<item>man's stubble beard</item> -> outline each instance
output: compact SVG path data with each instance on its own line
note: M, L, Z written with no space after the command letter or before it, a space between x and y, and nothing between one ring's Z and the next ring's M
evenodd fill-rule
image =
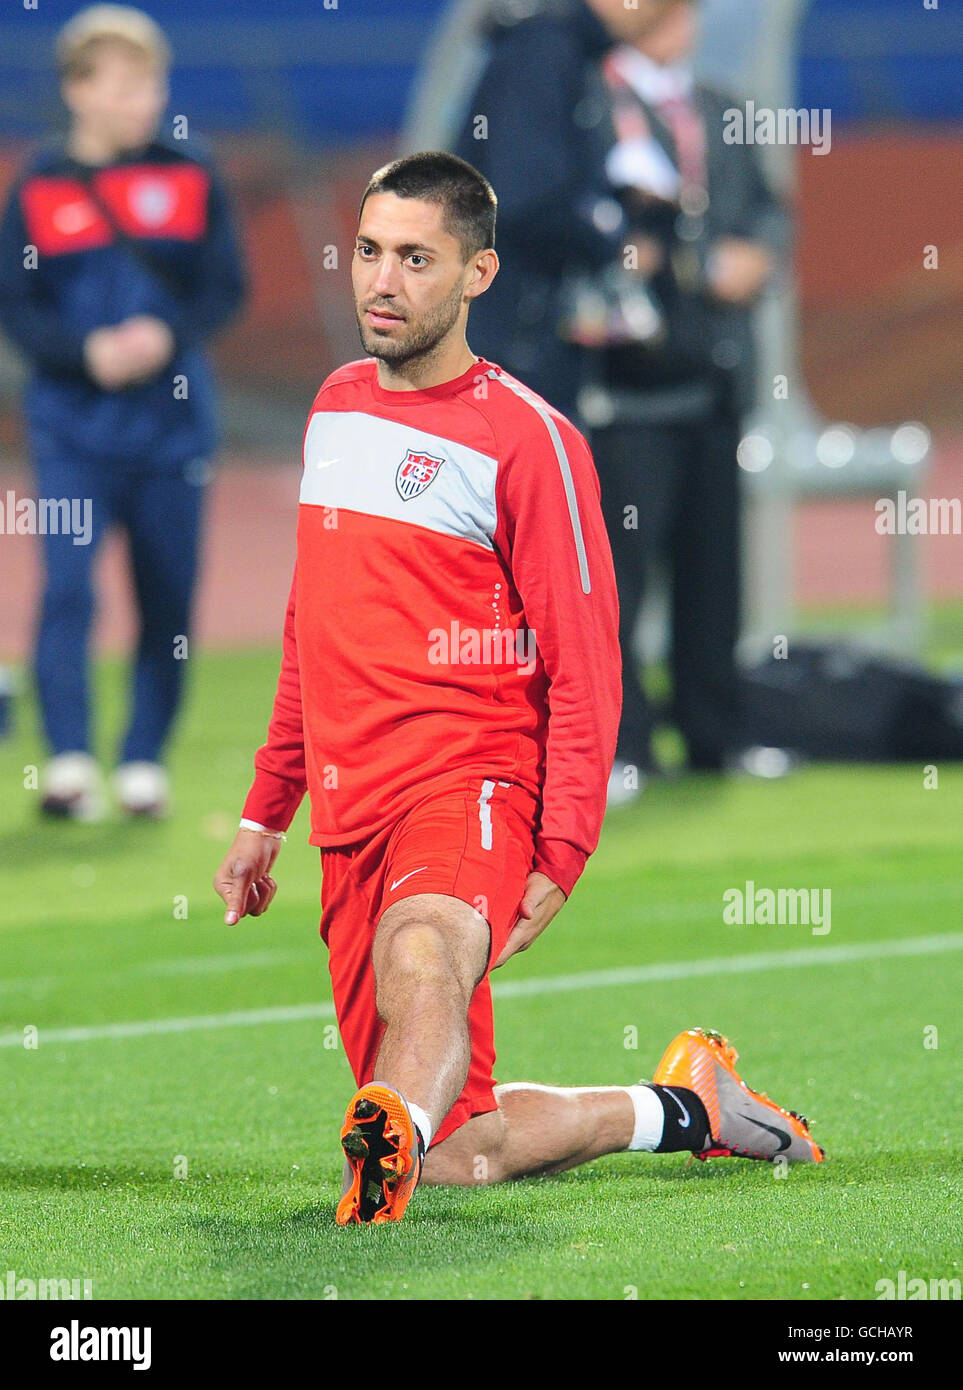
M355 311L363 347L368 354L391 365L399 365L418 359L427 359L437 350L456 322L461 310L463 290L461 285L456 285L447 299L443 300L431 314L423 318L419 326L412 332L410 320L405 320L408 331L403 341L379 335L364 323L363 314Z

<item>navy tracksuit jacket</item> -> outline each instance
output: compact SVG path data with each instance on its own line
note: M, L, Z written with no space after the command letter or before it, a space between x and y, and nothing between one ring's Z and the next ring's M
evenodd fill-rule
M98 542L112 523L127 529L142 630L135 669L132 717L120 753L121 760L157 760L174 716L185 663L173 655L177 638L187 636L195 578L204 477L218 438L214 383L203 349L206 340L236 312L244 296L244 269L225 192L207 154L184 141L155 141L102 167L79 166L61 142L38 151L14 180L0 224L0 325L33 366L25 397L27 434L39 497L82 497L92 502L93 540L86 546L67 536L43 536L46 581L36 652L38 690L46 731L55 753L89 748L89 714L85 659L93 606L90 571ZM117 391L103 391L84 371L83 342L89 331L141 313L164 319L174 334L174 357L152 380ZM123 242L133 240L150 265ZM98 200L86 192L89 177Z

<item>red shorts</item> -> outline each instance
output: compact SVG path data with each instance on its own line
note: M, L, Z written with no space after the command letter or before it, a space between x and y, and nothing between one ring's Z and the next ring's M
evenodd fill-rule
M425 893L445 894L473 905L488 921L491 931L488 967L473 995L468 1014L472 1055L466 1085L432 1138L432 1145L441 1142L473 1115L495 1110L493 1066L495 1059L492 1007L488 970L507 942L533 861L537 799L522 786L493 779L476 778L426 796L394 824L362 844L322 850L321 936L329 948L329 964L340 1033L357 1085L371 1082L385 1025L377 1012L371 952L375 929L385 909L403 898Z

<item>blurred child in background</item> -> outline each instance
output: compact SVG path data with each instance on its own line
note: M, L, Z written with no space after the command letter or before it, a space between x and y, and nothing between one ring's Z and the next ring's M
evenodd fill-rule
M133 668L131 711L112 782L118 805L127 815L163 816L169 808L169 784L161 759L183 689L204 493L218 436L213 378L203 351L205 341L237 312L244 295L244 271L225 194L208 156L186 140L177 124L169 141L158 133L168 99L169 45L155 22L138 9L105 3L80 11L59 33L56 59L70 126L65 137L37 152L16 179L0 223L0 324L33 365L25 400L27 435L38 498L84 499L92 522L86 544L67 533L43 535L44 588L35 656L35 674L43 726L53 754L40 779L45 813L95 821L106 811L103 779L92 752L88 646L94 608L92 573L99 542L112 525L126 530L141 630Z

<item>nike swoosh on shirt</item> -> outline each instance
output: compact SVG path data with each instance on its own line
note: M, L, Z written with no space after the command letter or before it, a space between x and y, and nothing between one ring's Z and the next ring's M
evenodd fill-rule
M326 460L317 460L315 464L316 468L325 468L331 466L340 461L338 457Z
M392 891L401 884L416 873L423 871L430 866L422 866L419 868L411 871L393 882L390 886L389 891Z
M779 1147L776 1152L780 1152L789 1147L791 1142L791 1137L786 1131L757 1120L750 1116L743 1113L743 1117L755 1125L766 1130L778 1138L780 1141Z

